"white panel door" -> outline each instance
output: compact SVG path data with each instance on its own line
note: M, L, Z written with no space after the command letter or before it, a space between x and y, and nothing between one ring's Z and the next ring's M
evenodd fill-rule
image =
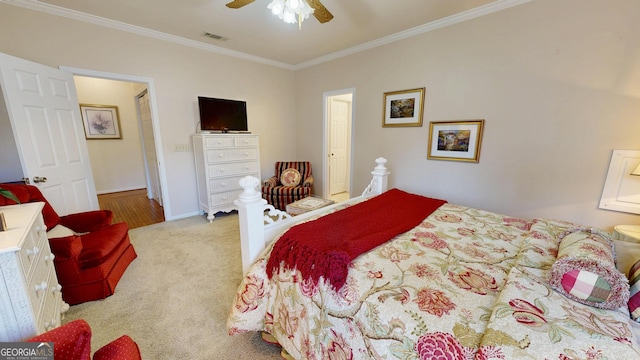
M72 74L37 63L0 53L0 83L7 108L23 171L24 177L30 179L31 183L37 185L49 202L60 215L98 209L99 207L89 159L87 147Z
M145 164L148 178L148 193L150 198L156 200L160 206L163 206L161 193L161 188L158 164L158 161L155 148L155 140L153 132L152 119L150 108L150 102L148 93L146 92L137 98L141 126L142 140L144 151Z
M347 170L348 166L347 161L348 137L349 109L349 102L332 99L330 105L331 110L330 115L330 195L347 191Z

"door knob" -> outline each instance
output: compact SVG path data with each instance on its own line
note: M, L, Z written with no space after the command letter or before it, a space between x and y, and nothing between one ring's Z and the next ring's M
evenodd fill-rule
M36 183L42 183L47 181L47 178L45 177L37 177L37 176L33 178L33 182Z

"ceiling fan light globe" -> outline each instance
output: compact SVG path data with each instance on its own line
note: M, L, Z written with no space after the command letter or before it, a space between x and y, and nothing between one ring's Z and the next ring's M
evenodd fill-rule
M296 16L294 12L287 8L284 11L282 14L282 18L284 22L289 23L296 23Z
M302 1L303 4L298 11L299 15L305 19L307 19L314 11L314 9L309 6L306 2Z
M286 23L297 23L301 26L302 22L306 19L308 19L310 15L314 13L315 9L309 5L308 0L272 0L267 7L273 14L277 16Z
M272 13L275 15L281 14L284 8L284 0L274 0L266 7L269 9L271 9Z

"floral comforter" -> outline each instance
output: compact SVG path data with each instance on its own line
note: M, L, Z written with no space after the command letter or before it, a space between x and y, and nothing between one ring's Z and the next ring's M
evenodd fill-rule
M322 280L317 286L303 279L296 270L280 272L269 279L266 273L266 262L270 248L255 262L241 283L227 323L230 335L250 331L265 331L274 336L287 352L296 359L640 359L640 353L628 323L629 315L626 309L602 310L572 301L551 289L546 276L557 255L558 236L575 224L539 219L530 222L477 209L445 204L424 220L419 226L360 256L352 262L346 284L337 292Z

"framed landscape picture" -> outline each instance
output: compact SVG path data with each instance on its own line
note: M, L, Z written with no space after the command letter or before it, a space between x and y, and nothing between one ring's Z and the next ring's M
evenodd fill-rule
M456 161L475 162L479 162L479 157L483 132L484 120L469 120L465 121L452 121L430 122L429 136L428 159L451 160Z
M384 110L383 121L383 127L422 127L424 106L425 88L418 88L407 90L390 92L384 93L384 101L383 106Z
M120 129L120 121L117 106L107 105L98 105L80 104L80 108L85 132L86 139L121 139L122 135Z

